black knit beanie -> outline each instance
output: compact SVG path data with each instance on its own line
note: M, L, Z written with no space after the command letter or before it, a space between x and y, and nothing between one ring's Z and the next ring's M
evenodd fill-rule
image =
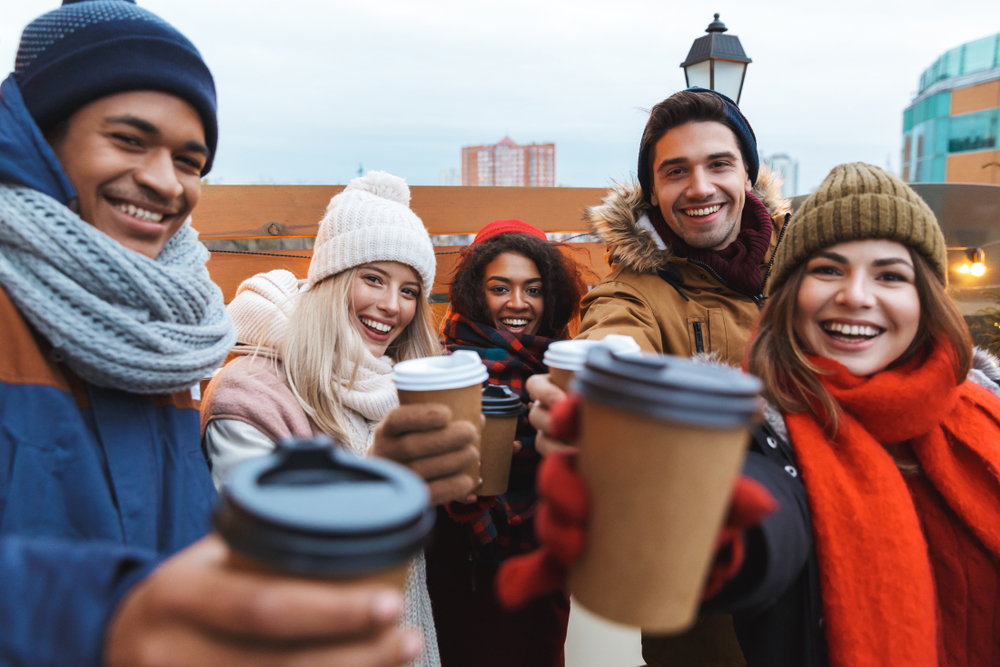
M175 95L187 101L199 113L210 153L202 173L207 175L212 165L218 137L214 80L199 52L187 38L160 17L135 5L134 0L64 0L63 6L32 21L22 33L13 75L29 113L44 133L88 103L108 95L135 90L155 90Z

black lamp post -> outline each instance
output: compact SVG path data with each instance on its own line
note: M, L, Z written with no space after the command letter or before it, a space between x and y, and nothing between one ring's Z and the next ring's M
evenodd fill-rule
M752 60L747 57L737 36L724 34L728 29L719 19L717 12L706 30L708 35L695 40L686 59L680 66L684 68L687 87L698 86L714 90L739 103L747 66Z

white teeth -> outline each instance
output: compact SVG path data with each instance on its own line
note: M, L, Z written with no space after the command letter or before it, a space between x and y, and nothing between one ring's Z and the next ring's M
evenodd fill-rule
M375 321L365 317L360 317L362 323L371 328L381 332L386 333L390 331L393 327L389 325Z
M721 204L718 204L704 208L689 210L685 211L687 215L694 217L701 217L705 216L710 215L716 212L721 208Z
M138 219L154 222L160 222L164 218L162 214L156 213L137 207L132 204L116 204L116 208L129 215Z
M502 319L501 323L507 326L515 328L526 326L529 320L523 319Z
M823 325L824 329L830 332L853 336L873 337L881 333L881 329L865 325L851 325L840 323L827 323Z

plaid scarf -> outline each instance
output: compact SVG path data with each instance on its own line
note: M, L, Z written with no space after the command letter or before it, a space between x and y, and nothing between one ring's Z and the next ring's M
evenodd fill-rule
M489 556L496 564L508 557L529 551L535 547L532 519L536 510L535 475L540 458L534 448L535 430L528 424L526 411L519 420L517 434L523 448L513 457L507 493L492 497L481 497L477 502L469 504L454 502L448 504L447 511L456 522L471 526L473 538L471 544L474 556ZM545 350L553 340L542 336L520 335L499 331L486 324L475 322L450 309L441 326L445 346L449 351L470 350L480 355L489 372L489 384L509 386L527 404L527 397L523 390L524 383L532 374L549 372L542 361Z

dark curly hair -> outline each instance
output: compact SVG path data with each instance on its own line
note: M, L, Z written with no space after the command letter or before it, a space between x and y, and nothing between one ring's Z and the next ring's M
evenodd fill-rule
M474 321L495 325L487 303L483 282L486 266L505 251L524 255L534 263L543 281L543 316L536 335L554 338L567 335L567 327L579 317L580 302L587 289L578 263L559 249L565 244L544 241L533 235L522 233L506 233L466 248L456 270L449 292L452 310Z

